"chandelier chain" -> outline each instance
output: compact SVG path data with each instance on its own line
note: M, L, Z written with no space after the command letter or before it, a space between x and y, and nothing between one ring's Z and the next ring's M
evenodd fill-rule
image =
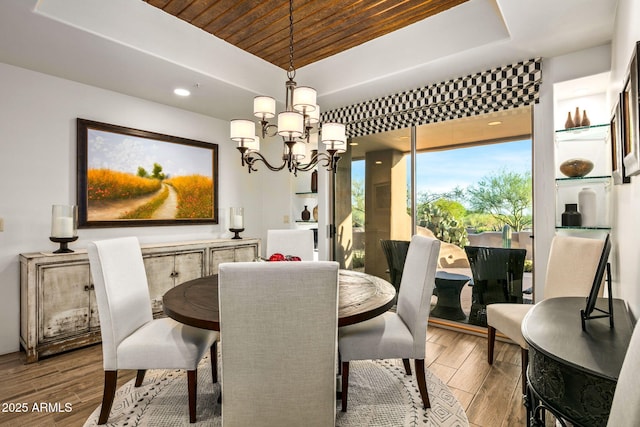
M294 48L293 43L294 45L293 27L294 23L293 18L293 0L289 0L289 68L287 72L288 79L294 79L296 74L294 66Z

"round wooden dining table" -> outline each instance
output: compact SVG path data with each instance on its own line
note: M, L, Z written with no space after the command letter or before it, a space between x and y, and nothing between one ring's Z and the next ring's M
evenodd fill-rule
M345 326L361 322L375 317L389 310L393 305L396 292L394 287L384 279L364 273L347 270L339 270L339 289L338 326ZM185 282L171 289L164 294L163 299L164 312L173 319L190 326L219 331L218 286L218 275L212 275Z

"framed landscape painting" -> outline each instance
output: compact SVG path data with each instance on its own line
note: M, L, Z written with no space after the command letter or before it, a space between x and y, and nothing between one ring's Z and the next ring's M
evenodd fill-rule
M218 145L214 144L77 118L77 195L79 227L107 227L173 225L218 223L217 208L218 184Z

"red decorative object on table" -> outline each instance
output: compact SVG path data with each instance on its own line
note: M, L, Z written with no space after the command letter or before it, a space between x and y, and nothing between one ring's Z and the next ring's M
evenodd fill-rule
M286 256L280 253L274 253L269 257L268 261L272 262L273 261L301 261L301 258L297 256L287 255Z

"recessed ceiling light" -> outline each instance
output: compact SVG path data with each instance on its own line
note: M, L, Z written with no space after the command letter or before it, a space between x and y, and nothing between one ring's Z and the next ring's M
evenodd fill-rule
M376 161L375 162L376 165L381 165L382 163L382 161L378 160Z
M353 146L357 146L360 144L357 142L350 142L349 145Z
M174 89L174 94L185 97L190 95L192 93L188 90L183 88L178 88Z
M502 124L502 122L500 121L493 121L488 123L488 126L494 126Z

